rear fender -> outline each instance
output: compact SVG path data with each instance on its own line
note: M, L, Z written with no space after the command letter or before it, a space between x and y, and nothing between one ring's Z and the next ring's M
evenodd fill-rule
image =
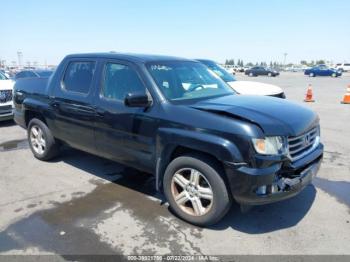
M48 111L49 113L49 105L47 100L43 101L36 99L31 98L28 98L24 99L22 106L24 114L24 118L26 119L28 113L30 112L34 113L33 112L40 114L45 120L47 116L46 115Z

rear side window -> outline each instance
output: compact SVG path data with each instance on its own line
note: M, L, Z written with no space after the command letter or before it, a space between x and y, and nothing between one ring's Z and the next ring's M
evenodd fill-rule
M71 62L68 66L65 73L62 83L62 87L66 90L72 92L74 92L84 94L88 94L91 86L92 84L93 77L95 70L95 62L85 61L83 62Z
M126 65L119 64L113 63L107 63L105 67L105 75L101 92L102 96L108 99L117 100L124 100L128 93L139 92L144 92L145 88L143 84L135 70L130 67Z

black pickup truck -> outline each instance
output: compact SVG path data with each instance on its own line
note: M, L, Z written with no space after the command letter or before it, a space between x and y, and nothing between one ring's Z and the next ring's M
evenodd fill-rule
M48 160L58 155L60 145L64 144L100 156L104 157L155 175L155 187L164 193L173 211L180 217L194 224L203 226L215 223L221 219L229 209L232 200L244 205L259 205L281 200L294 196L306 186L317 172L323 155L323 146L320 142L319 118L313 111L295 103L281 99L270 97L237 95L231 88L200 62L175 57L108 53L68 55L50 78L42 78L18 80L14 89L14 115L16 123L27 129L29 143L34 156L41 160Z

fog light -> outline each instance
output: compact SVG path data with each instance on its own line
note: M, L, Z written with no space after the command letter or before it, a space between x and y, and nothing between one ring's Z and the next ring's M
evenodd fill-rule
M258 195L266 195L267 190L267 186L265 185L263 186L261 186L257 188L256 193Z

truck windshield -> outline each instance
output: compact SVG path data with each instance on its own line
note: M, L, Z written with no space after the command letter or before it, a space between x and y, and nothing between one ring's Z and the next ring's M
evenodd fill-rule
M204 65L198 62L184 61L174 61L170 62L155 62L147 64L147 68L163 94L169 101L180 101L192 99L199 99L199 100L228 95L235 94L234 92L224 81L208 68Z

